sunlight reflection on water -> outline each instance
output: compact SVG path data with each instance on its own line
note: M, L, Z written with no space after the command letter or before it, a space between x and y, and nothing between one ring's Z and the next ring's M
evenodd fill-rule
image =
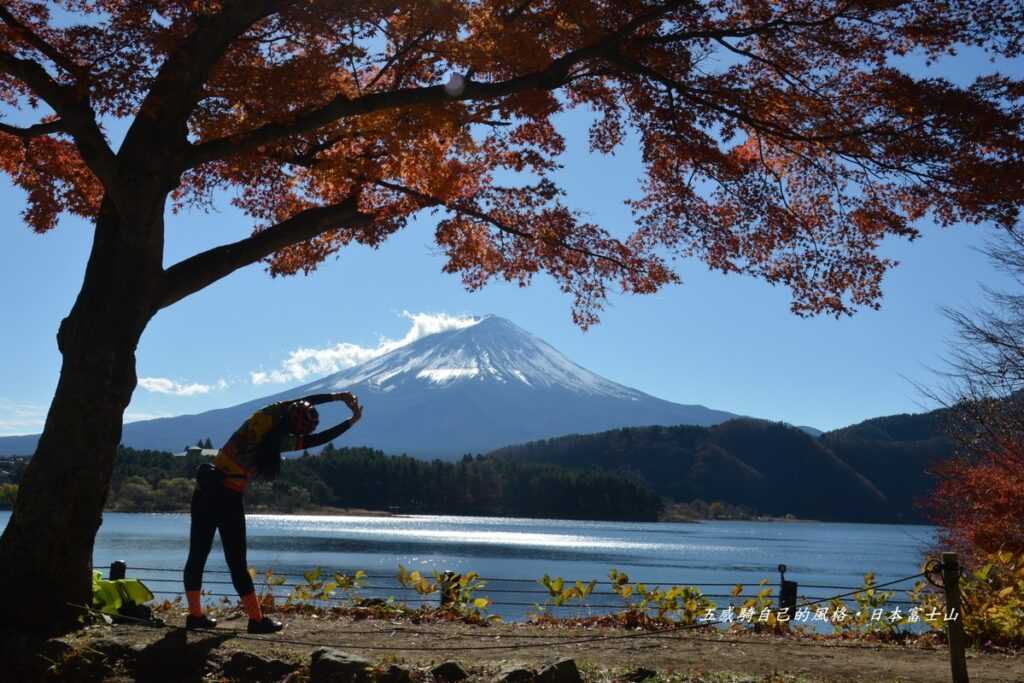
M710 552L731 550L729 546L659 543L593 535L566 534L541 531L506 531L498 528L482 529L466 528L467 524L493 527L534 525L541 526L543 522L536 520L514 520L502 518L411 517L389 518L334 517L310 515L254 515L249 518L250 534L272 529L290 535L360 536L378 538L400 538L412 543L421 542L464 543L521 546L540 548L574 548L590 550L629 550L681 552ZM559 521L548 521L546 526L559 525Z

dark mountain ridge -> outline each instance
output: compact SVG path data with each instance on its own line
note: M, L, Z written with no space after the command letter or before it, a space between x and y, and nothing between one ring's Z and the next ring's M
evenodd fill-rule
M941 433L942 416L930 413L879 418L814 437L789 425L746 418L731 420L712 427L695 426L623 428L596 434L567 436L498 449L490 454L496 458L580 468L596 467L633 473L666 498L681 502L718 500L751 508L762 514L840 521L873 522L922 522L927 520L914 503L932 489L930 466L952 454L952 443Z

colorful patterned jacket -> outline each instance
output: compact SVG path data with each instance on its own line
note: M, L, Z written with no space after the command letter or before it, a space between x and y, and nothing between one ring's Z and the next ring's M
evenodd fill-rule
M328 443L349 429L354 422L351 418L327 430L309 435L294 434L289 431L288 410L290 405L300 399L315 405L338 400L337 394L317 394L299 399L271 404L254 413L241 425L223 446L213 462L214 467L225 476L225 487L238 492L244 492L257 472L256 464L260 458L279 458L281 453L315 447Z

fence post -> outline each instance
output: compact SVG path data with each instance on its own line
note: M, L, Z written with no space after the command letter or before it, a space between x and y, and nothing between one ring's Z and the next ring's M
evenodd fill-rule
M124 579L126 576L126 562L118 560L111 563L108 576L109 580L115 580Z
M965 647L966 637L963 627L961 598L959 588L959 576L960 570L957 553L945 551L942 555L942 572L947 614L957 618L947 621L947 634L950 656L952 679L953 683L969 683L966 661Z
M789 620L795 618L798 587L797 582L785 580L785 573L787 568L785 564L781 564L777 567L780 574L779 611L788 614Z
M460 575L453 571L449 570L444 572L441 579L440 592L440 604L441 608L445 608L450 607L458 602L459 584Z

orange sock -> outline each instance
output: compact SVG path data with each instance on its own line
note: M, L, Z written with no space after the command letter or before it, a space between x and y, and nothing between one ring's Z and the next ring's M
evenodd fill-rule
M256 621L260 621L263 617L261 608L255 592L247 594L240 597L246 611L250 619Z
M203 615L203 609L201 603L201 595L200 591L187 591L186 594L189 614L194 617L198 617Z

